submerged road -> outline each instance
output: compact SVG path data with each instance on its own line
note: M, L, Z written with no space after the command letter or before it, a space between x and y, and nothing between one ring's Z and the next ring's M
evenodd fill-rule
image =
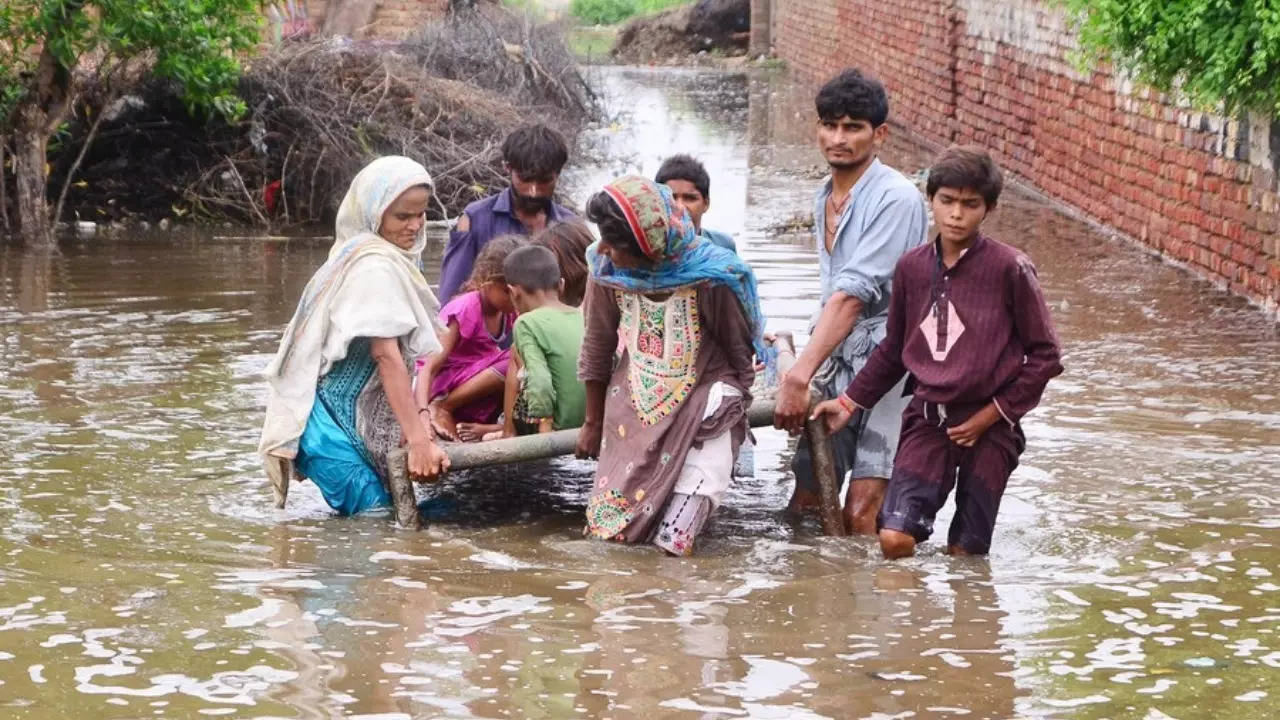
M951 559L934 538L911 560L887 564L869 539L824 537L815 519L796 522L780 513L790 491L788 438L758 429L757 477L735 482L696 557L680 559L581 538L591 464L565 459L452 476L425 500L431 526L421 533L398 532L385 514L336 519L309 484L296 485L284 510L275 509L253 453L265 395L259 375L326 245L214 241L201 235L67 245L55 259L0 248L0 557L0 717L754 718L1275 717L1280 644L1280 397L1275 386L1280 337L1260 313L1017 192L1009 192L988 228L1035 259L1064 343L1066 369L1025 423L1029 446L1007 492L989 559ZM710 226L731 232L759 275L770 328L803 334L819 288L809 237L784 227L807 212L822 162L812 143L811 99L779 76L672 70L605 69L595 76L615 119L586 138L591 151L565 179L578 203L605 179L628 170L654 171L665 153L694 151L713 173ZM884 158L911 175L927 165L929 151L897 137Z

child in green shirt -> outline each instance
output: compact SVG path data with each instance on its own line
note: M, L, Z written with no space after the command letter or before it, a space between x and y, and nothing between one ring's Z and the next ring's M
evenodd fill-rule
M486 439L579 427L583 422L585 411L585 386L577 377L577 363L584 332L584 323L581 311L561 301L563 281L556 255L545 247L530 244L510 253L504 262L504 276L509 286L513 303L520 314L515 323L511 357L515 371L509 370L504 402L505 423L501 432L488 435Z

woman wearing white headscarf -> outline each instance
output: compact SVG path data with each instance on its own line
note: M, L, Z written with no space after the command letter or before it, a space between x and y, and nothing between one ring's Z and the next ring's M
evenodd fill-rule
M410 370L413 358L439 350L434 319L440 307L418 266L425 243L425 214L434 183L419 162L391 155L374 161L356 175L339 209L336 221L336 238L327 262L310 278L266 375L271 388L259 450L276 492L277 505L282 507L290 476L312 479L330 506L344 515L390 505L388 455L405 444L410 477L434 478L447 469L448 459L435 443L427 411L416 407L411 391Z

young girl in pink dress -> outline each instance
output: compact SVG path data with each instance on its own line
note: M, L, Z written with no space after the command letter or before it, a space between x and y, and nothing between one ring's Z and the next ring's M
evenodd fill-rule
M490 241L478 255L468 287L470 291L457 296L442 308L439 317L441 350L420 360L414 394L420 407L428 408L437 433L453 440L477 441L487 428L498 420L509 358L515 312L501 268L506 256L525 241L515 236L501 236Z

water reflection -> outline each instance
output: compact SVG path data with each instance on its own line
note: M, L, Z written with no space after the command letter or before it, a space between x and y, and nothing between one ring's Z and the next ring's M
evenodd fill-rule
M867 540L822 538L815 522L786 520L788 439L769 430L758 433L757 476L734 485L698 557L680 560L581 539L580 531L591 466L570 459L453 477L431 490L432 527L417 534L395 531L386 515L336 519L308 483L294 489L285 510L274 510L252 454L263 400L259 376L305 282L328 253L326 241L265 244L165 237L68 246L56 257L0 249L0 352L0 704L5 717L198 717L822 717L1270 717L1277 665L1280 420L1273 385L1280 344L1273 325L1234 301L1015 192L992 219L994 233L1024 247L1036 260L1065 343L1068 370L1025 424L1031 447L1010 483L989 561L947 558L932 543L913 561L886 565ZM774 229L807 208L822 167L812 147L808 92L769 75L612 69L600 78L623 114L596 134L611 158L567 177L570 198L580 203L595 184L623 170L653 171L668 152L696 149L714 176L709 225L732 231L760 276L771 327L803 333L818 287L808 236ZM898 138L886 158L910 173L924 166L929 153Z

